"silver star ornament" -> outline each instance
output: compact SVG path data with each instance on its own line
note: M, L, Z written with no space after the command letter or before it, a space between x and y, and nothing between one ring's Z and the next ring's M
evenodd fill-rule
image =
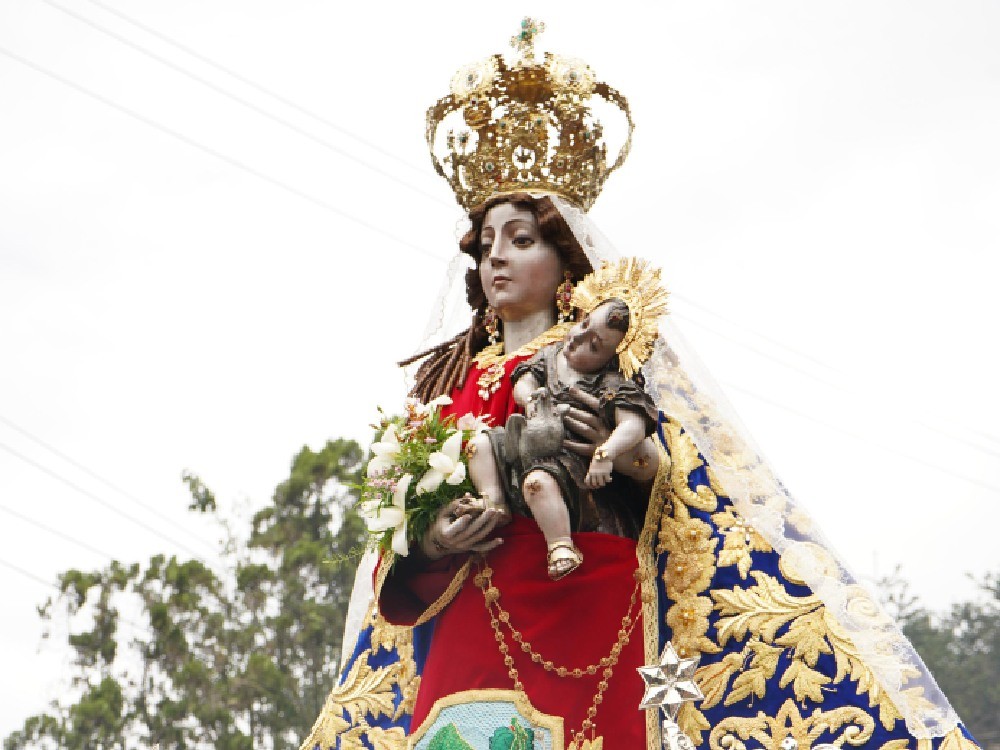
M671 642L667 642L661 654L658 664L639 667L638 671L645 682L646 689L639 708L645 710L656 708L662 709L671 719L675 719L683 703L704 699L704 695L694 681L694 675L700 658L680 659Z

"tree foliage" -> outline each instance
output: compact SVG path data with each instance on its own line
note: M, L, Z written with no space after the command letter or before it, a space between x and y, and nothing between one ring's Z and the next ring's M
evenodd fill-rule
M960 717L983 747L1000 747L1000 570L986 573L976 580L979 595L970 600L956 603L945 613L935 613L928 610L910 593L908 584L900 577L898 569L895 574L882 580L880 586L884 600Z
M104 750L159 746L160 750L295 748L316 718L333 683L354 572L351 556L364 545L364 527L352 509L364 454L354 441L334 440L317 453L305 447L293 459L289 477L277 486L269 503L254 514L244 539L231 534L223 549L220 571L199 560L156 554L140 565L115 562L98 571L67 570L59 578L60 595L39 610L51 622L66 620L71 625L68 639L73 655L73 700L55 704L49 712L30 718L4 741L4 749L41 748ZM214 494L193 474L182 477L191 492L191 510L218 519Z

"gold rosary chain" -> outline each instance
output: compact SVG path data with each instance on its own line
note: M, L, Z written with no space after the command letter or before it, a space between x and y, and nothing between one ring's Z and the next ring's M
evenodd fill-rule
M560 677L582 678L584 674L595 675L599 667L603 667L602 678L598 684L598 689L587 711L587 718L582 722L580 731L572 733L570 748L582 748L585 732L594 730L596 725L595 718L623 649L629 642L632 632L639 620L639 612L633 613L643 578L641 571L635 571L636 585L631 595L627 613L622 619L622 626L608 656L601 659L598 664L571 670L563 666L556 667L551 660L546 660L525 641L521 633L511 625L509 613L498 604L500 593L492 582L492 569L487 563L474 578L475 583L482 591L499 649L515 689L528 698L501 628L501 622L505 624L511 632L512 637L520 646L522 651L529 654L533 662L541 664L546 671L553 672Z

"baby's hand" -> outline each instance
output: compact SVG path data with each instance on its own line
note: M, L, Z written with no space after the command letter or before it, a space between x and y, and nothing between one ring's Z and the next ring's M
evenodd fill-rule
M588 472L584 481L585 486L589 489L597 489L602 488L610 482L611 478L613 463L610 458L602 458L600 459L595 457L591 461Z

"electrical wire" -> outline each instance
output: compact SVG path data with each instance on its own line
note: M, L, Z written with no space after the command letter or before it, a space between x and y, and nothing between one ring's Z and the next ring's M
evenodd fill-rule
M422 189L371 163L366 161L335 144L303 129L283 117L272 113L212 82L186 69L105 27L90 19L51 0L38 0L62 13L67 15L151 59L191 79L215 92L288 129L372 171L382 177L396 183L437 203L451 207L452 203Z
M854 390L805 370L759 349L746 342L722 332L702 322L675 312L672 315L691 324L708 331L723 339L752 352L765 359L769 360L833 389L849 395L855 398L859 398L859 394ZM990 448L961 435L958 435L922 420L913 419L907 415L901 415L900 419L965 445L990 456L1000 459L1000 451ZM885 402L879 402L880 409L885 410ZM751 328L740 326L745 330L753 332ZM789 351L797 351L789 347L782 346Z
M256 178L339 216L399 245L410 249L424 256L443 263L447 262L445 258L396 236L378 226L344 211L333 204L303 191L216 150L110 99L5 48L0 46L1 54L30 69L132 118L181 142L211 156Z
M119 507L84 488L40 463L35 461L0 441L0 448L41 472L76 491L84 496L124 518L134 525L185 551L206 566L211 567L200 555L184 543L167 535L160 530L123 510Z
M97 0L86 0L91 4L138 28L146 33L200 61L204 64L229 76L249 87L314 120L342 134L346 135L370 149L413 171L423 177L428 175L425 167L416 165L370 141L362 136L276 92L207 56L195 49L161 32L148 24L141 22L119 10Z
M80 539L64 533L58 530L6 506L0 505L0 511L4 512L20 520L70 543L110 561L113 559L105 550L101 550Z
M158 518L184 533L189 533L187 529L173 519L160 511L154 506L143 501L87 467L45 441L0 414L0 422L8 427L51 453L80 471L111 489Z
M725 387L744 394L771 406L791 413L801 418L821 425L829 429L855 439L867 442L885 451L930 468L949 476L964 481L995 493L1000 493L1000 487L943 466L929 462L899 450L891 446L880 443L862 434L852 432L839 426L808 414L730 382L723 382Z

